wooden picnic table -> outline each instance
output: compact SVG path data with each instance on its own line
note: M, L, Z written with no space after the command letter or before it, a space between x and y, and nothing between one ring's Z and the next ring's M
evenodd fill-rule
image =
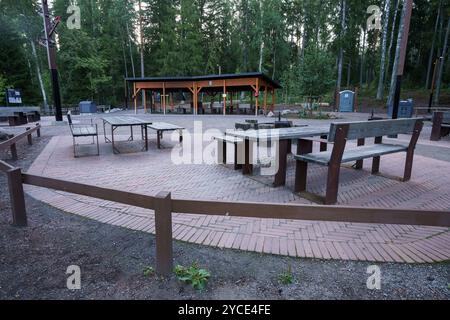
M243 174L252 174L253 170L252 157L253 143L257 143L261 141L278 141L278 148L277 153L279 164L278 170L275 175L273 185L276 186L280 186L285 185L288 147L292 140L302 138L318 136L325 138L329 131L330 125L320 125L316 126L309 126L271 129L249 130L245 131L239 130L227 132L225 134L244 139L244 155Z
M182 142L183 138L182 132L185 128L174 124L163 122L155 122L148 126L149 128L157 131L157 148L160 149L161 147L161 140L163 137L163 132L169 131L173 131L177 130L179 133L179 141Z
M126 141L134 141L133 132L133 126L141 126L141 136L145 143L144 147L145 151L148 151L148 140L147 125L151 125L152 123L151 121L131 116L113 116L109 117L102 118L103 122L104 135L106 143L112 143L113 153L120 153L120 151L115 147L114 132L117 128L122 127L130 127L131 136ZM111 127L111 139L108 138L106 134L106 124L109 124Z

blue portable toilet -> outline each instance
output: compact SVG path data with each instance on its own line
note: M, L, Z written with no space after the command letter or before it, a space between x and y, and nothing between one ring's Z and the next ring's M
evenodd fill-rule
M350 90L345 90L340 92L339 97L339 112L354 112L354 104L355 92L354 92Z
M79 112L82 113L97 113L97 107L94 101L81 101L79 104Z
M411 118L413 114L413 99L409 98L411 99L399 101L399 107L398 111L397 118ZM388 109L388 117L392 117L393 108L391 104Z

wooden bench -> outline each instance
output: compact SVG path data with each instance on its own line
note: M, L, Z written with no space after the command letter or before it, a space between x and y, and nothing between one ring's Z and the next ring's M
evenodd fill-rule
M76 153L76 147L77 145L75 139L81 137L92 137L92 144L95 144L95 140L96 138L97 150L97 156L99 156L99 152L98 131L97 124L94 125L91 118L91 124L89 125L79 124L81 125L75 124L73 124L71 117L71 116L68 112L67 117L72 136L73 140L73 147L74 157L76 158L78 157Z
M226 135L213 138L217 141L217 162L220 164L227 164L227 143L234 144L234 169L237 170L242 168L244 151L244 143L243 139L233 136Z
M161 140L163 137L163 132L168 131L173 131L177 130L179 133L179 141L181 142L183 141L183 137L182 132L185 128L173 124L162 122L155 122L150 125L146 126L149 128L157 131L157 148L160 149L161 147Z
M306 191L307 171L308 162L312 162L321 165L328 166L328 173L325 199L324 204L334 204L337 200L340 168L341 163L356 161L355 169L361 169L363 165L363 159L369 158L373 158L372 167L372 174L378 173L380 164L380 156L400 152L406 152L406 160L403 181L408 181L411 176L414 150L423 125L422 119L403 119L355 122L331 123L330 130L328 136L328 143L332 143L333 147L331 151L327 151L312 153L312 139L299 139L298 146L298 154L294 156L296 160L295 185L295 192L299 192ZM382 137L388 135L405 134L412 133L411 139L408 146L382 143ZM346 149L346 142L349 140L357 140L357 148ZM374 137L374 145L365 145L365 138Z
M439 140L450 133L450 112L445 112L439 111L441 112L433 112L432 123L432 130L430 138L431 141L437 141Z

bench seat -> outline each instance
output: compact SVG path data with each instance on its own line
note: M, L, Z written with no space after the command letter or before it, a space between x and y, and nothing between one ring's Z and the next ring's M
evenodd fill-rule
M165 131L180 130L184 129L183 127L176 125L164 122L155 122L150 125L148 125L148 128L159 131Z
M376 144L372 145L363 146L352 149L345 150L342 157L342 163L374 157L404 151L406 152L408 148L407 146L387 144ZM330 161L332 151L324 151L326 152L310 153L302 155L295 155L295 159L310 162L317 163L323 165L328 165Z
M217 140L229 143L242 143L243 141L243 139L236 137L227 135L223 135L225 136L214 137L215 140Z
M73 136L78 136L76 137L85 136L93 136L97 135L97 131L96 127L92 126L73 126L72 128L72 132Z

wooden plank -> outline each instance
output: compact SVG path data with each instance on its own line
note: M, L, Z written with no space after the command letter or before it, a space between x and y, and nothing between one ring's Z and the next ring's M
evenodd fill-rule
M363 223L376 223L437 226L450 227L450 211L423 210L375 208L342 206L304 205L242 202L223 202L196 200L190 200L172 199L172 208L173 212L190 214L203 214L261 218L294 219L302 220L348 222Z
M5 162L0 160L0 172L6 172L6 171L14 169L15 167Z
M388 154L393 153L405 151L408 149L406 146L399 145L383 144L377 144L375 145L371 145L363 146L352 149L345 150L342 159L342 163L374 157ZM294 158L300 160L322 164L327 165L330 160L331 155L332 151L327 151L325 152L312 153L301 155L295 155Z
M175 130L184 129L184 127L164 122L154 122L150 125L147 126L150 128L156 130L166 130L164 131Z
M145 195L128 192L100 187L84 184L34 175L22 173L23 183L40 187L63 191L110 201L126 204L147 209L154 209L153 197Z
M27 136L35 131L40 130L41 126L37 124L36 126L24 132L17 135L10 139L0 143L0 150L6 149L7 148L21 140L27 137L29 137Z
M450 227L450 211L399 209L373 208L362 207L285 204L242 202L224 202L196 200L185 200L177 199L172 201L172 212L192 214L200 214L234 216L264 218L291 219L322 221L334 221L368 223L404 224L411 225L424 225ZM27 174L22 174L23 183L97 198L149 209L155 209L154 197L129 192L110 189L73 182Z
M329 141L334 141L336 134L335 132L338 125L349 124L349 129L347 139L352 140L362 138L391 135L400 134L411 133L414 129L416 121L421 121L421 119L415 118L409 119L402 119L384 120L368 121L346 122L332 123L330 128Z

